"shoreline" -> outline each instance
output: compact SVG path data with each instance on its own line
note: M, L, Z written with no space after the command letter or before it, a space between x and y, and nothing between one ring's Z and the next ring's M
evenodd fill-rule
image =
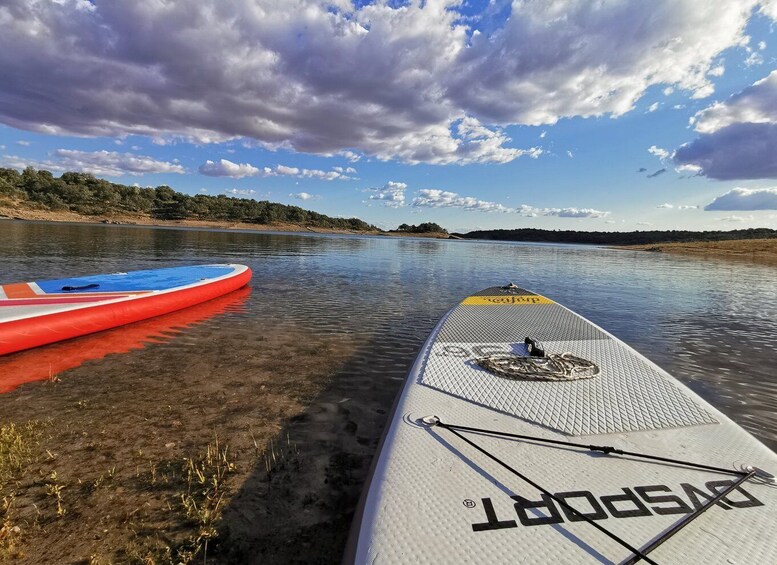
M351 230L311 226L300 224L283 223L273 224L260 224L244 222L205 220L159 220L146 215L118 214L89 216L67 211L58 211L15 208L0 205L0 220L31 221L39 221L65 223L80 223L153 227L196 228L255 231L260 232L274 232L334 234L403 237L416 237L440 239L449 239L448 234L436 233L407 233L388 231Z
M700 258L721 259L763 265L777 266L777 239L743 239L739 240L731 240L696 242L670 243L663 243L639 245L607 246L611 249L639 251L677 255L691 256Z
M25 209L0 205L0 220L57 222L176 228L192 228L265 232L305 233L380 236L405 238L409 237L452 240L466 239L454 235L439 233L417 233L392 231L372 231L329 228L287 223L269 224L207 220L158 220L146 215L118 214L88 216L68 211L60 211ZM608 249L640 251L718 259L726 259L765 265L777 265L777 238L773 239L746 239L629 245L604 245ZM547 243L527 241L526 243Z

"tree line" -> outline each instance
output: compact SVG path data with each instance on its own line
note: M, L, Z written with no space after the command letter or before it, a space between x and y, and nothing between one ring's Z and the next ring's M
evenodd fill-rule
M145 215L162 220L175 220L190 219L270 224L287 223L314 227L366 231L379 231L376 227L356 218L334 218L298 207L264 201L220 195L214 196L201 194L193 196L176 191L165 185L149 188L144 188L113 183L86 173L65 172L58 179L49 171L28 167L22 172L8 168L0 168L0 197L32 204L39 208L50 210L65 210L86 215L110 215L114 214Z
M447 230L443 228L439 225L433 222L425 222L418 225L411 225L403 223L404 224L399 225L396 231L410 233L441 233L448 234Z
M596 232L569 230L547 230L528 228L510 230L504 229L471 231L465 234L453 234L463 238L490 240L584 244L615 245L642 245L662 243L681 242L716 241L740 239L758 239L777 238L777 230L765 228L755 228L725 231L689 231L685 230L614 232Z

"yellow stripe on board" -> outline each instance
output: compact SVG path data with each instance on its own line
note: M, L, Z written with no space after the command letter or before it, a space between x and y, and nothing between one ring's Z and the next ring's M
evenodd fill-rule
M540 295L503 295L499 296L471 296L462 301L461 305L495 305L499 306L508 305L523 305L546 304L553 304L553 301Z

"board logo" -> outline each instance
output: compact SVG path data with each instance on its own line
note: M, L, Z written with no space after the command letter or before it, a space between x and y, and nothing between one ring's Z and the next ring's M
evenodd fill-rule
M504 295L500 296L470 296L462 301L461 305L494 305L498 306L511 305L524 305L547 304L553 304L553 301L540 295Z
M731 486L734 482L727 480L707 481L702 489L686 482L679 485L682 493L674 491L667 485L651 485L621 488L620 493L598 497L589 491L558 492L554 495L591 520L617 519L660 515L689 514L698 510L720 492ZM504 509L499 516L491 498L481 498L481 504L486 520L472 523L472 531L479 532L518 527L518 523L529 527L580 521L584 519L558 504L549 496L542 494L540 500L530 500L517 495L511 497L518 522L510 517ZM725 510L763 506L763 502L740 486L715 503Z

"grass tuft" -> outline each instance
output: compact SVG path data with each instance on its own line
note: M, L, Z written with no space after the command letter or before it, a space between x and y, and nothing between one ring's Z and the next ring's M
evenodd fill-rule
M45 423L37 421L32 421L22 425L11 423L0 426L0 490L4 489L7 483L20 477L34 458L34 451L41 437Z

